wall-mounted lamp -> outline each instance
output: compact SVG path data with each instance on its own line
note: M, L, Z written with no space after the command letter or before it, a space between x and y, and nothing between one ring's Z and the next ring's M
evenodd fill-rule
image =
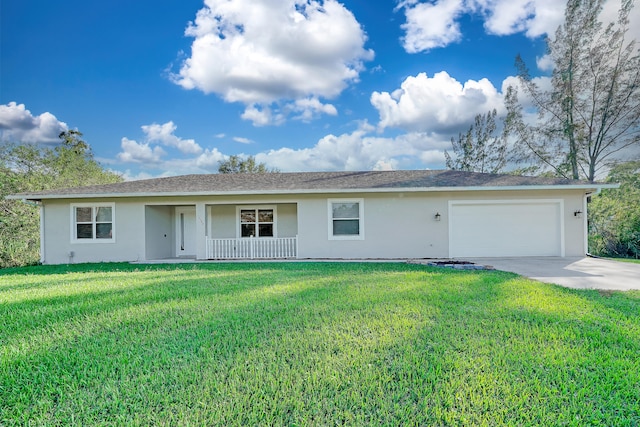
M574 216L577 218L582 218L582 212L581 210L577 210L575 211L574 212Z
M435 221L440 221L441 219L441 214L438 212L437 212L434 217Z

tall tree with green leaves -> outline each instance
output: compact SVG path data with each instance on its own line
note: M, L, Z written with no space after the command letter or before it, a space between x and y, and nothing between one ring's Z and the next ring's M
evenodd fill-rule
M51 189L110 183L122 181L122 177L115 173L106 170L95 160L88 144L83 140L80 132L72 130L60 134L61 143L53 148L43 147L31 144L5 144L0 147L0 268L37 263L40 257L39 250L39 207L16 200L6 200L5 195L32 192Z
M446 165L448 169L488 173L500 173L507 164L507 138L505 133L497 134L496 117L497 113L495 109L484 114L477 114L474 123L465 134L460 133L457 140L451 139L454 156L453 157L445 150Z
M640 258L640 161L632 161L619 164L612 168L607 177L607 182L620 183L620 189L607 189L592 197L592 201L589 207L589 241L590 251L597 255L620 257Z
M524 61L518 55L516 62L520 84L538 113L538 120L530 125L523 120L523 109L516 96L505 97L510 119L509 125L517 141L516 152L518 161L537 164L543 170L550 170L561 177L583 179L593 182L599 174L619 160L623 152L640 142L640 53L634 40L628 40L629 15L633 7L633 0L622 0L617 21L605 26L599 19L605 0L569 0L565 12L565 21L558 29L554 38L547 38L548 54L554 65L549 88L541 87L530 74Z
M219 162L218 172L223 174L242 173L268 173L279 172L279 170L267 168L266 163L257 163L254 156L249 156L245 159L237 155L232 155L226 160Z

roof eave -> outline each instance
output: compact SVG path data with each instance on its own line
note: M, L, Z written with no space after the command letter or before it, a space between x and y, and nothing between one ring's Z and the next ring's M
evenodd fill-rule
M292 194L328 194L345 193L349 194L358 193L394 193L417 192L452 192L475 191L508 191L581 190L588 192L619 188L620 184L585 184L581 185L525 185L503 186L421 187L391 188L364 188L342 189L297 189L224 191L172 192L146 192L124 193L96 193L74 194L49 194L39 195L19 194L6 196L7 199L36 201L62 199L77 199L155 197L188 197L211 196L275 195Z

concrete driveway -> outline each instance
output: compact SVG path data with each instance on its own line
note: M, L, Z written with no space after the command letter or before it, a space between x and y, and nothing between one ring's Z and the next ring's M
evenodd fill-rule
M583 257L569 257L565 258L555 257L533 257L517 258L473 258L467 259L477 264L490 265L496 269L511 272L543 282L552 283L575 289L628 290L640 290L640 264L628 263L597 258Z

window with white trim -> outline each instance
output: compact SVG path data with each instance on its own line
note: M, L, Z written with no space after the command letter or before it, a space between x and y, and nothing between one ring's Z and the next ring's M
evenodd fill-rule
M364 203L363 199L331 199L328 201L329 215L329 238L335 240L364 239L363 209Z
M71 240L74 242L113 242L115 237L114 217L115 211L115 204L111 203L109 204L75 204L71 206L72 230Z
M275 209L272 207L259 207L255 208L251 207L243 207L239 209L240 232L240 237L275 237Z

